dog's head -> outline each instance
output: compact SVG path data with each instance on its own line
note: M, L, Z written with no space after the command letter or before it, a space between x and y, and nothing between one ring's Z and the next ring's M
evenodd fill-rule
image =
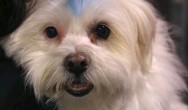
M65 103L62 105L70 106L69 102L74 99L73 104L85 102L100 103L104 103L103 101L113 97L114 100L122 95L126 97L132 96L124 94L132 94L137 89L136 85L141 83L140 76L147 72L150 66L151 57L152 41L154 36L155 18L152 7L146 2L142 0L44 0L32 0L29 2L25 2L26 5L27 13L22 24L8 37L3 40L3 45L8 55L14 58L16 62L26 70L26 81L33 86L37 98L41 98L43 96L48 96L49 98ZM31 4L32 4L32 8L27 8ZM77 96L76 100L81 100L76 103L75 98Z

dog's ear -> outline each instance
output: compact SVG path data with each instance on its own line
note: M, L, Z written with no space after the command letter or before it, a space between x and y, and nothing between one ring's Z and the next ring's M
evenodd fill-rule
M134 20L137 32L137 56L139 63L140 61L141 69L146 72L147 71L148 71L151 66L152 56L152 48L153 40L155 36L155 32L156 24L157 20L154 8L146 1L140 0L133 0L131 1L132 6L130 8L130 13L132 14L131 16L133 19Z
M26 6L28 2L31 2L28 0L0 0L0 37L6 36L15 30L22 22L23 21L27 11L26 9L28 7Z
M153 40L155 36L156 22L156 15L154 14L155 12L153 8L150 4L141 2L145 4L140 4L140 9L144 12L140 12L139 9L137 13L138 18L136 18L138 34L138 52L139 52L138 54L140 58L139 59L142 66L143 71L144 71L148 72L150 69L152 61L152 50Z

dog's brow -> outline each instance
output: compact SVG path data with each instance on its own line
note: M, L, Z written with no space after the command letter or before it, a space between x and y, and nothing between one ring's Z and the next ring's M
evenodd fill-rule
M68 0L68 4L71 10L76 16L80 16L83 12L84 14L84 12L87 8L92 2L92 1L96 1L94 0Z

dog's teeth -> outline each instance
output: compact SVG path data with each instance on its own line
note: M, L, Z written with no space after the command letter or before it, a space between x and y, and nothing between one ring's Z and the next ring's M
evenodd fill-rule
M73 88L81 88L85 86L81 84L76 84L78 85L73 85Z

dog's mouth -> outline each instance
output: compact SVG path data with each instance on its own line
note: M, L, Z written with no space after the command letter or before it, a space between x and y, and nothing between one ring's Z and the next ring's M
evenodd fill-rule
M67 92L72 95L76 97L81 97L86 95L89 94L92 89L93 89L94 85L92 83L85 79L72 79L74 80L70 81L69 80L66 82L64 87Z

